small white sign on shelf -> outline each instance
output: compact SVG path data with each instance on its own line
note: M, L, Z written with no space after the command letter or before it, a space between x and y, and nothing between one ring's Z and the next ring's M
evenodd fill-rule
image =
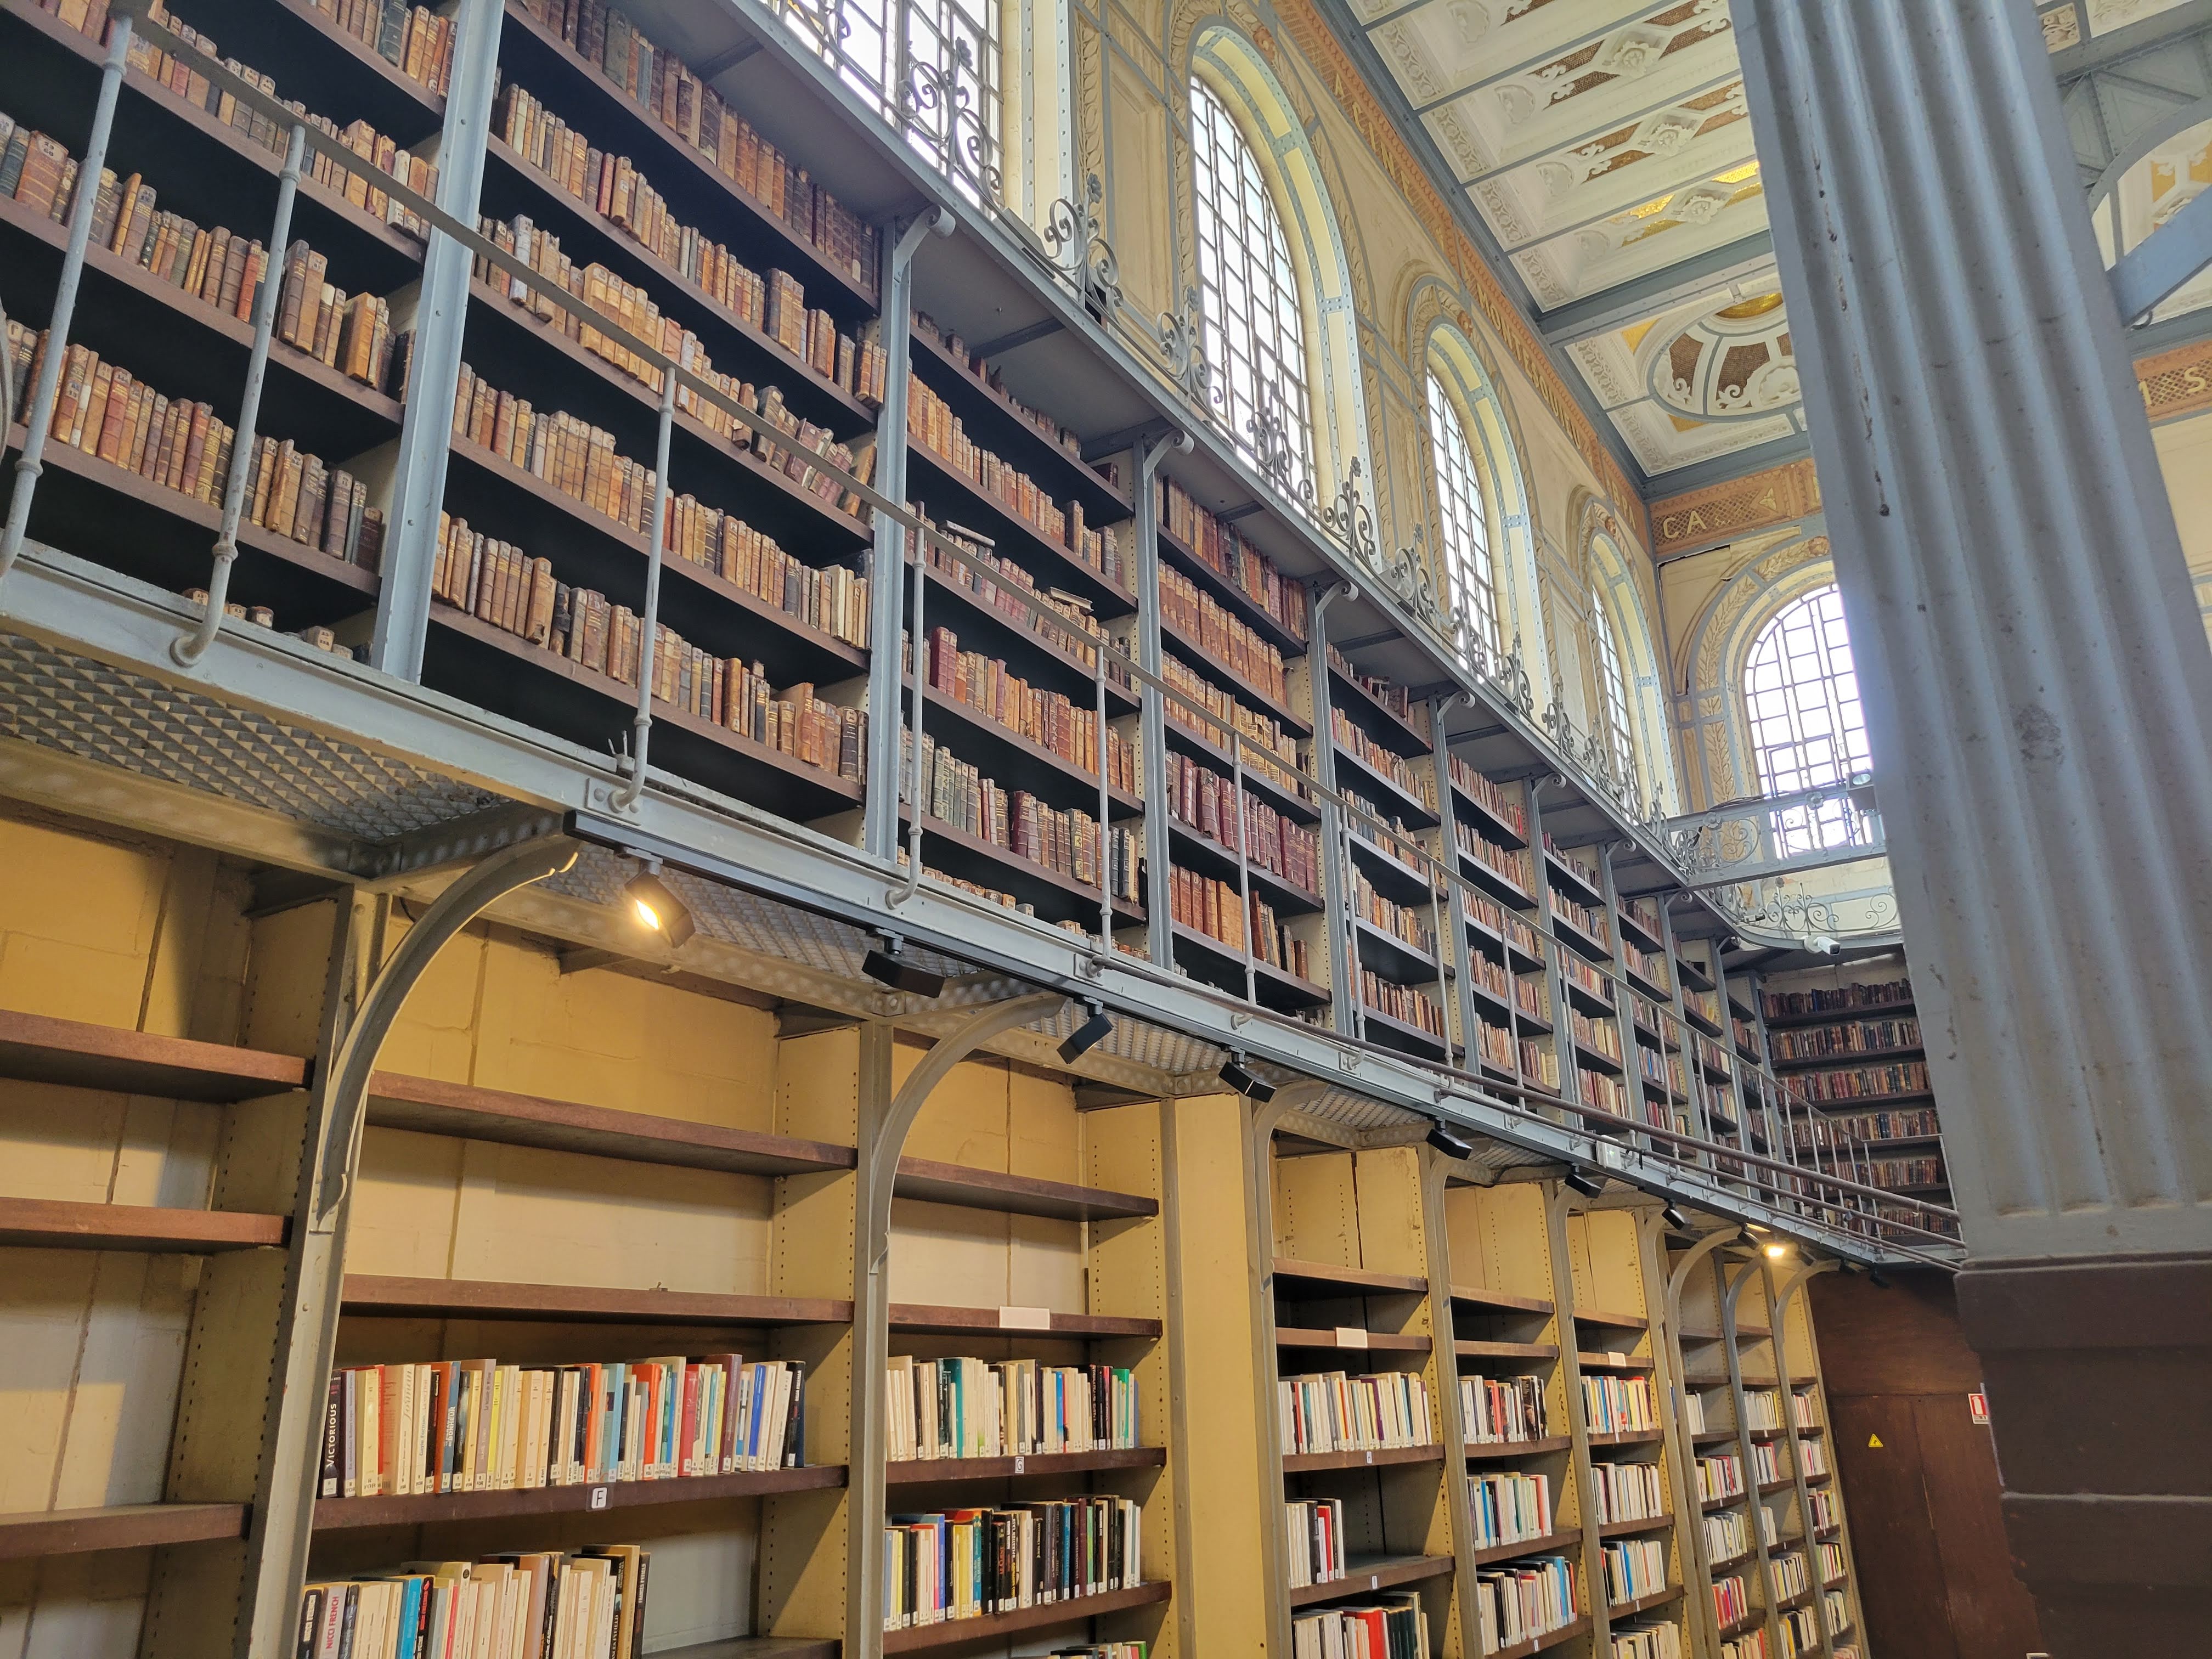
M1364 1350L1369 1347L1369 1333L1363 1328L1339 1327L1334 1328L1335 1346L1340 1348Z
M1002 1329L1030 1330L1049 1330L1052 1323L1051 1310L1041 1307L1001 1306L999 1310L999 1328Z

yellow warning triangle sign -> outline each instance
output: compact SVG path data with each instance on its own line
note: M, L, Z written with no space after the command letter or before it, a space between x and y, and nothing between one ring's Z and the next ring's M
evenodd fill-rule
M1883 1449L1883 1444L1878 1434L1872 1434L1869 1438L1869 1449Z

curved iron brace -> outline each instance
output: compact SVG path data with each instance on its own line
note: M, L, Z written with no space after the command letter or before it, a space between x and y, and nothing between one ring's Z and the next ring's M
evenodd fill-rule
M335 1058L331 1088L331 1127L321 1152L313 1231L329 1233L349 1191L365 1120L367 1088L379 1051L408 994L440 949L491 903L511 892L569 869L581 851L578 843L564 836L530 842L500 851L476 865L439 895L376 974Z

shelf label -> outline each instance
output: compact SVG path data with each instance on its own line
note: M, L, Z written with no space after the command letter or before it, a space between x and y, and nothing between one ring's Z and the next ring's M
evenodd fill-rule
M999 1328L1002 1329L1036 1330L1049 1330L1052 1320L1051 1310L1041 1307L1001 1306L999 1310Z
M1987 1425L1991 1423L1987 1393L1977 1391L1969 1393L1968 1399L1972 1423L1979 1425Z
M608 1489L603 1486L591 1487L587 1508L595 1511L607 1510L609 1504Z
M1369 1333L1362 1328L1334 1328L1335 1346L1340 1348L1364 1350L1369 1347Z
M1626 1352L1613 1350L1607 1353L1607 1358L1609 1364L1614 1366L1624 1367L1630 1364Z
M1013 1473L1018 1475L1024 1474L1026 1459L1024 1455L1016 1455L1013 1460Z
M1379 1574L1370 1575L1370 1592L1379 1589Z
M1369 1465L1372 1465L1375 1460L1375 1455L1373 1449L1368 1449L1365 1454L1365 1462Z

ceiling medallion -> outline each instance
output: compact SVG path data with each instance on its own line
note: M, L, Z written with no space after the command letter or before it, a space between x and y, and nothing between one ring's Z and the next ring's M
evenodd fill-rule
M1650 394L1670 412L1700 422L1771 419L1800 404L1802 396L1783 295L1778 291L1753 296L1703 313L1684 325L1654 328L1642 348Z

